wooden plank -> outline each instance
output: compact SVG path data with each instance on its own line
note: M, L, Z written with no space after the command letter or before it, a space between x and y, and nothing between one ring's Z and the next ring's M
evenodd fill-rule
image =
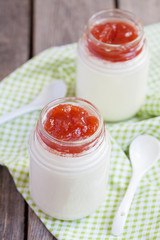
M5 167L0 166L0 239L5 240L13 239L20 240L24 239L24 201L22 197L17 191L12 178L8 171Z
M160 21L160 1L158 0L133 0L135 1L127 0L119 0L119 6L120 8L128 10L132 12L138 16L141 20L144 25L155 23Z
M114 0L100 0L96 1L90 0L68 0L70 1L62 0L46 0L44 5L44 0L35 0L34 10L34 40L33 49L34 55L45 49L49 47L57 45L61 45L78 41L78 40L82 33L84 26L91 15L96 12L103 9L107 8L114 7Z
M44 240L42 239L47 240L55 240L57 239L53 236L51 234L44 226L42 223L32 210L33 209L29 208L29 214L28 231L28 240L35 240L39 239Z
M4 78L6 76L10 73L15 69L28 60L29 52L29 39L30 35L29 30L30 32L29 25L29 1L27 0L11 0L13 1L7 0L1 0L0 3L0 35L1 33L0 40L0 79Z
M29 12L30 6L28 0L11 0L4 0L0 2L0 30L1 34L0 41L0 80L6 76L19 66L25 62L28 58L29 54L30 31L29 20ZM8 171L5 167L0 166L0 239L13 239L20 240L24 239L25 235L25 214L24 216L25 208L25 202L21 195L17 191L15 186L13 180Z

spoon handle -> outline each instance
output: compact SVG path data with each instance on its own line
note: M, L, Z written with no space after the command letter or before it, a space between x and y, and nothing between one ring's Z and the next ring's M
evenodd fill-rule
M0 124L6 123L5 122L10 120L23 114L29 112L34 111L40 109L40 106L33 105L29 104L29 105L24 106L18 109L15 109L14 111L7 113L4 115L0 117Z
M131 203L135 192L139 182L142 176L134 173L133 171L132 175L128 188L122 201L114 218L111 233L114 235L118 235L122 233L126 220Z

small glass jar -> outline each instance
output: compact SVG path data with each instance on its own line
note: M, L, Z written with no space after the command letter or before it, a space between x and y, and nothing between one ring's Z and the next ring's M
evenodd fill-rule
M53 217L64 220L72 220L81 218L87 216L100 206L106 195L107 186L108 180L109 162L111 147L109 135L105 132L105 128L102 117L97 109L90 102L77 98L61 98L54 101L45 106L40 115L36 128L32 133L29 140L30 166L30 190L31 196L37 205L46 213ZM44 123L48 112L60 104L71 104L81 107L98 118L99 124L98 128L94 134L85 139L77 141L66 141L57 139L48 134L44 127Z
M144 102L146 93L148 73L149 63L149 53L146 39L145 39L143 27L139 19L130 12L119 9L109 9L97 13L90 18L84 31L83 35L78 44L77 62L76 93L77 97L81 97L90 101L99 109L105 120L110 121L118 121L127 119L136 114ZM137 30L138 35L135 39L129 42L121 44L110 44L97 40L93 35L91 31L96 24L107 22L111 22L109 21L124 22L130 24L133 28Z

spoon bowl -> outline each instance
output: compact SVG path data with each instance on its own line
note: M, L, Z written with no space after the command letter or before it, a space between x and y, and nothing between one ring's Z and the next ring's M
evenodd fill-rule
M11 112L7 113L4 115L0 117L0 124L2 124L8 121L25 113L37 110L41 110L44 106L53 100L58 98L63 97L66 95L67 87L64 81L60 80L54 79L54 81L45 86L38 96L30 103L28 105L24 105L24 106Z
M160 157L160 142L154 137L150 135L144 134L146 135L141 135L134 139L130 146L129 153L132 166L133 170L136 171L141 171L142 173L145 172L151 168L154 164Z
M58 98L63 97L66 95L67 88L65 82L62 80L55 79L55 80L50 83L43 88L43 89L37 97L31 102L32 106L37 106L38 108L42 108L47 104L53 100Z

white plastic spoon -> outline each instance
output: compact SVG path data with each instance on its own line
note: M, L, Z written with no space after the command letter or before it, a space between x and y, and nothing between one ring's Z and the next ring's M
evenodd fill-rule
M55 79L54 81L45 86L38 96L30 103L28 105L24 105L24 106L11 112L7 113L4 115L0 117L0 124L2 124L8 121L25 113L33 111L42 109L46 104L53 100L57 98L63 97L66 95L67 87L64 81Z
M111 233L114 235L118 235L122 233L126 220L128 213L134 194L139 183L139 182L143 176L156 162L160 157L160 143L157 139L152 136L148 135L140 135L131 143L129 151L131 163L132 165L132 175L128 188L124 197L122 201L114 218Z

